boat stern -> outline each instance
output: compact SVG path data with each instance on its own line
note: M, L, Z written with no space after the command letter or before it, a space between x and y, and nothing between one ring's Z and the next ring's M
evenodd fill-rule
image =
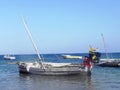
M23 62L18 62L17 65L18 63L19 71L20 73L24 73L28 74L29 72L28 67L27 69L27 64Z

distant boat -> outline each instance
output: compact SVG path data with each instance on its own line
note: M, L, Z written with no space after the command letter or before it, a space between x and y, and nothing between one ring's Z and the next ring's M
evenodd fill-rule
M61 56L65 59L82 59L82 56L78 56L70 55L63 55Z
M6 60L13 60L17 58L13 55L4 55L3 59L4 58Z
M120 67L120 60L118 59L111 58L113 59L109 58L109 57L107 52L105 40L103 36L103 34L101 34L103 40L105 52L106 52L106 58L104 59L100 59L100 62L96 64L99 66L106 67Z
M116 60L118 59L114 60L116 59L112 60L107 60L101 61L96 65L103 67L120 67L120 60Z
M91 69L93 69L88 66L84 66L83 64L79 63L57 63L49 62L45 62L44 59L39 52L35 43L33 40L32 36L28 28L26 23L25 22L24 18L22 16L23 23L25 27L25 31L26 30L31 41L36 52L38 56L38 61L32 62L19 62L17 63L19 68L19 72L22 73L34 74L43 75L83 75L81 74L86 75L90 75L91 73Z

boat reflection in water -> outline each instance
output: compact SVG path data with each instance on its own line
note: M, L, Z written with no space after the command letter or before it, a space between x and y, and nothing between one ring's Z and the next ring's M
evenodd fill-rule
M23 87L29 87L30 90L95 90L95 88L93 84L90 76L81 76L77 75L73 76L74 75L68 76L46 76L34 75L30 75L20 74L20 80L21 78L23 82L21 83L26 83L26 86Z

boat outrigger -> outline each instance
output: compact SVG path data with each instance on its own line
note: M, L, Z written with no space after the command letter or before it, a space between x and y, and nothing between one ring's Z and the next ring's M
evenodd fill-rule
M35 43L33 40L32 36L23 17L22 16L22 20L25 27L25 31L26 30L31 41L36 52L38 57L38 61L32 62L19 62L17 63L19 68L19 72L22 73L36 74L43 75L82 75L82 74L86 75L90 75L91 73L92 68L89 67L89 66L81 64L82 63L57 63L49 62L45 62L43 56L42 58L40 53L39 55L39 52Z

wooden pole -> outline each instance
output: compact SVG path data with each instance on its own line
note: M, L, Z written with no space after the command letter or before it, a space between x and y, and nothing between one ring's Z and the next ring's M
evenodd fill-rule
M103 40L104 46L105 51L107 59L109 59L106 46L105 40L103 34L101 34Z
M32 37L32 35L26 23L24 18L23 17L22 15L22 20L25 27L25 29L27 32L30 39L35 50L39 59L40 63L44 70L45 68L42 62L43 58L41 57L36 44L35 43Z

